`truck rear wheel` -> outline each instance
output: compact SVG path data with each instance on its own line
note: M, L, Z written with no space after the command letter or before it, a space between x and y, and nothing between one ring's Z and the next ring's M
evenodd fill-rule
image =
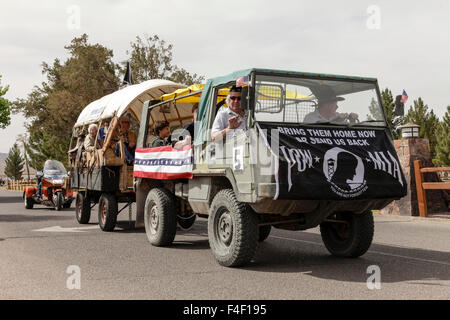
M367 211L361 214L357 214L350 212L337 213L332 219L336 219L338 222L323 222L320 226L321 237L328 251L333 255L340 257L355 258L360 256L367 252L372 242L374 233L374 226L373 215L371 211Z
M163 188L153 188L148 194L146 200L144 212L144 221L146 234L150 243L155 246L167 246L171 245L176 235L177 223L177 218L175 204L173 197L168 191Z
M76 202L76 218L79 224L88 224L90 219L91 212L90 201L88 196L87 193L79 192L77 193Z
M177 216L177 222L181 229L186 231L190 229L194 224L196 220L196 216L197 215L193 214L192 215L188 217L184 217L180 215Z
M216 259L220 265L228 267L234 267L241 266L250 262L253 258L256 252L258 244L258 220L255 213L245 204L238 201L232 189L226 189L219 192L214 198L211 205L208 221L208 234L210 246Z
M260 226L259 229L259 236L258 241L261 242L262 242L268 238L270 234L271 230L271 226L270 225L266 225L264 226Z
M98 217L99 225L102 231L108 232L113 231L116 225L118 212L118 204L115 195L107 193L103 193L100 198L99 201Z

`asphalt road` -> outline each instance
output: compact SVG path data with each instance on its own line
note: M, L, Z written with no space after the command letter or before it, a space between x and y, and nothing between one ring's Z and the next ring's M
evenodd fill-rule
M119 225L115 232L109 233L102 232L97 226L97 206L93 210L90 225L79 225L75 218L74 207L60 212L38 205L32 210L25 210L20 192L0 191L0 299L222 299L226 300L243 299L450 299L450 219L428 219L375 215L375 237L371 249L363 256L357 259L342 259L331 256L323 245L317 228L302 232L292 232L273 229L270 237L260 246L253 262L245 268L234 269L222 267L216 263L209 248L206 219L199 219L191 230L177 233L173 246L166 248L151 247L143 230L133 230L129 228L127 210L119 215ZM369 266L378 266L380 271L380 289L369 289L367 283L369 277L373 277L373 271L368 273ZM80 289L67 289L76 273L68 266L78 266L80 273Z

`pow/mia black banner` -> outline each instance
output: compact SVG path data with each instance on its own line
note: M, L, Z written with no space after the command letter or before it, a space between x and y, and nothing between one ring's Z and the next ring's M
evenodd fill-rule
M407 185L395 150L385 132L381 130L344 128L323 128L295 125L272 125L264 123L258 123L261 133L266 139L274 154L278 154L278 175L276 175L278 199L342 200L365 199L399 198L405 196L407 192Z

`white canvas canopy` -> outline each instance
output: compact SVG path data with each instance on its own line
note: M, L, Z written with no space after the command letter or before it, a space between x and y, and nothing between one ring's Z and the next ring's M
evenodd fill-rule
M128 111L140 121L143 104L146 101L158 98L162 95L172 92L178 89L186 87L185 85L178 84L171 81L158 79L153 79L134 85L128 86L115 92L105 96L87 105L80 114L74 127L78 127L92 123L95 123L103 119L110 118L115 116L120 117Z

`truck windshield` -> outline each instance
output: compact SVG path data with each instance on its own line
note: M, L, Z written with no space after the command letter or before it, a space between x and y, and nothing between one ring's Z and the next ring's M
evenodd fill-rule
M257 75L255 85L255 120L265 122L278 122L312 124L318 123L339 124L359 124L385 127L385 122L381 105L379 101L375 83L344 80L333 80L311 79L265 75Z

